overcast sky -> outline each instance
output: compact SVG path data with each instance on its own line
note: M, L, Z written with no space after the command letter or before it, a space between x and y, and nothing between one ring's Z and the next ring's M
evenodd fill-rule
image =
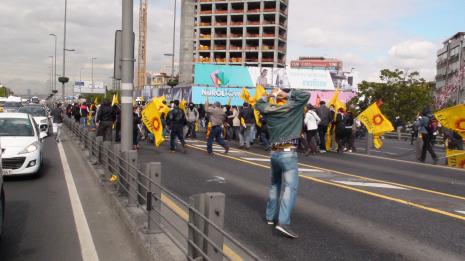
M464 0L290 0L288 47L288 61L299 56L323 56L339 58L343 61L346 70L356 68L362 80L376 80L379 70L384 68L418 70L425 79L433 80L435 73L435 54L444 40L459 31L465 31ZM7 85L17 92L25 93L27 88L34 92L49 93L50 55L53 55L53 38L48 33L56 33L58 37L57 73L61 74L62 66L63 25L64 0L0 0L0 82ZM91 57L97 57L94 66L94 80L110 84L113 71L114 33L121 25L121 0L68 0L68 20L67 47L77 52L67 52L66 73L72 81L79 80L81 71L83 80L91 80ZM148 57L148 70L154 72L167 67L171 61L162 53L170 53L173 21L173 0L149 0L148 35L147 51ZM138 9L139 1L135 0L134 29L137 35Z

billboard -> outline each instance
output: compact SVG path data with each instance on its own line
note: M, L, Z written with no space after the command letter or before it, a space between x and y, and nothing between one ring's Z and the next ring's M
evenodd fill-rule
M241 88L229 88L225 87L225 88L210 87L192 86L192 92L191 101L196 104L204 104L208 96L209 103L212 104L217 101L221 103L222 105L226 105L231 98L230 105L242 106L244 102L240 97ZM255 88L248 88L250 94L253 95L255 92Z
M258 83L267 88L274 87L313 90L320 90L331 91L335 90L335 85L345 90L351 90L355 85L353 75L343 72L334 72L327 70L299 69L293 68L266 68L222 65L208 64L195 64L194 85L220 88L229 87L255 87Z
M74 93L77 94L105 94L106 90L104 86L103 82L94 82L93 86L91 81L76 81L74 85Z

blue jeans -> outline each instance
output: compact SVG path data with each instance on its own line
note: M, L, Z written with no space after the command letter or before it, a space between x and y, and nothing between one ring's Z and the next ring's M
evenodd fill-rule
M271 165L272 171L271 186L269 192L269 199L267 203L266 214L266 220L275 220L278 216L278 224L285 225L290 225L290 216L295 203L299 181L298 170L298 159L297 152L291 152L273 151L271 154ZM278 201L281 190L283 177L284 179L284 191L280 200L279 201L279 214L278 211Z
M87 127L87 117L81 117L80 120L80 124L85 130Z
M213 151L212 147L214 139L217 143L223 147L226 148L228 147L222 137L222 128L219 126L213 126L207 142L207 149L208 153L212 153Z

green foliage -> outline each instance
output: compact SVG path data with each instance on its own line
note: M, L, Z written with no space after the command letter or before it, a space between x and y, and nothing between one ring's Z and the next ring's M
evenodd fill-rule
M393 71L384 68L380 73L380 78L381 82L370 82L364 81L358 85L359 93L349 103L349 105L356 108L357 112L362 112L365 108L378 100L382 99L384 103L381 109L386 116L392 120L397 116L400 116L403 122L412 121L425 106L431 106L433 101L434 83L430 82L426 82L423 78L419 78L419 72L413 72L407 75L404 72L397 69Z

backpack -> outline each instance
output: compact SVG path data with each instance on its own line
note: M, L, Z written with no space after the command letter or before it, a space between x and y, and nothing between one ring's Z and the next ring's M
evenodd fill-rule
M428 124L427 129L429 133L434 133L438 131L438 123L437 119L433 116L432 118L431 116Z

